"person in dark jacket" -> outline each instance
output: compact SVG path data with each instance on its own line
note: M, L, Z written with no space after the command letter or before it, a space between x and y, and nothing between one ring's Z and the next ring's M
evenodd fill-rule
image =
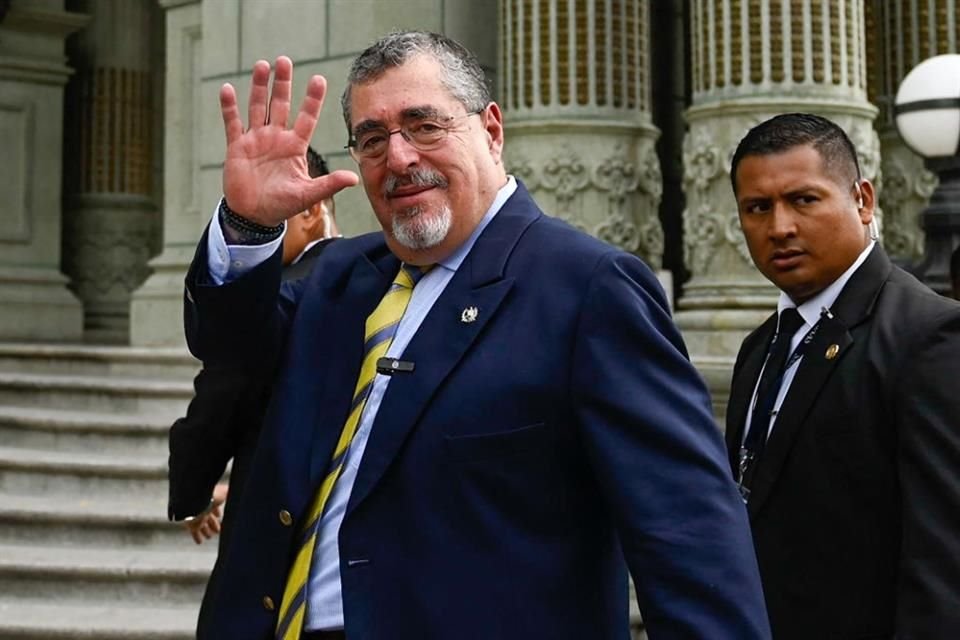
M188 407L186 416L180 418L171 426L170 435L168 518L182 522L197 544L221 532L221 515L230 485L234 503L238 501L269 397L269 391L246 374L215 368L203 368L194 379L195 395ZM283 242L283 280L296 280L307 276L316 260L329 243L340 236L336 222L334 198L328 198L311 206L288 221ZM329 170L325 159L310 146L306 155L308 170L311 177L327 175ZM229 484L219 481L233 458ZM228 533L226 526L220 544L224 547ZM231 509L227 508L223 519L229 522Z
M778 311L745 339L734 368L726 431L730 460L748 509L774 640L953 639L960 629L960 413L960 389L956 375L960 354L960 304L936 293L891 262L870 231L876 207L876 190L860 173L855 148L839 125L813 114L784 114L759 124L746 135L733 156L731 175L745 241L759 270L780 290Z

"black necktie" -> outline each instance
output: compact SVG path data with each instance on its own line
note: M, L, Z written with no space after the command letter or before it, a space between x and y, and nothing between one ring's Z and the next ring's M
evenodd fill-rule
M740 452L740 467L739 471L741 492L747 498L757 464L765 446L772 411L780 388L792 338L795 333L805 322L797 310L791 307L783 310L780 314L777 331L771 345L756 392L756 399L747 434Z

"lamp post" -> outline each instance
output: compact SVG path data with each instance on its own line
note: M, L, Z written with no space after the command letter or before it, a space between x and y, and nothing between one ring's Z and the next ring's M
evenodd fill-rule
M894 110L897 129L905 144L924 159L926 167L938 176L939 184L921 215L921 225L924 231L925 243L924 258L915 270L916 275L938 293L947 295L950 291L949 263L952 250L960 244L960 53L936 56L923 61L907 74L900 86L896 96Z

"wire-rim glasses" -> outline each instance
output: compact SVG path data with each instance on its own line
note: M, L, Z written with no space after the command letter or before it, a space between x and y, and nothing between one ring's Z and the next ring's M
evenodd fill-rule
M354 133L345 147L357 163L377 163L385 157L391 136L398 133L412 146L419 151L429 151L439 147L459 121L484 112L485 107L457 116L428 116L407 118L398 129L390 130L383 127L372 127Z

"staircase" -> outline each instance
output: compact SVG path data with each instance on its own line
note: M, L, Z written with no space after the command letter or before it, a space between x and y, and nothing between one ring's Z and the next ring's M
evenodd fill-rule
M112 347L0 344L0 640L96 639L101 640L185 640L194 636L196 617L205 582L215 558L216 541L196 546L181 527L166 520L167 431L175 418L183 414L192 393L192 379L198 365L185 351Z

